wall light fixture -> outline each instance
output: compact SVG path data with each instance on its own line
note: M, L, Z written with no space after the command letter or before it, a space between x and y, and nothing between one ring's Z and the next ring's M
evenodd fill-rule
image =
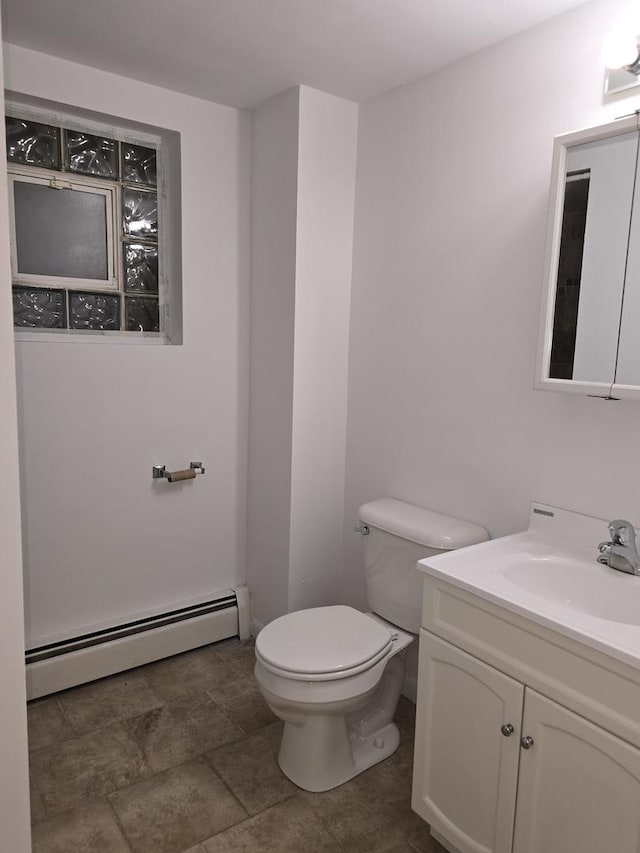
M612 27L605 42L603 53L603 60L606 68L604 96L624 93L631 89L640 86L640 4L637 0L624 8ZM628 94L637 94L632 91Z

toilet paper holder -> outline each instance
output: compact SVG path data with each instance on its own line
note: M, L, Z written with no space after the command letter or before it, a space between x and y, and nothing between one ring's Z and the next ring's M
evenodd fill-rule
M152 471L152 479L167 479L169 483L185 480L194 479L197 475L205 473L205 469L201 462L196 462L192 461L188 469L176 471L167 471L165 465L154 465Z

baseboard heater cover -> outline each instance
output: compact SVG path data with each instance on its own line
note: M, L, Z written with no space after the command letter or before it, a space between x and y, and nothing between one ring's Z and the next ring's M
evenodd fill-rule
M205 645L235 636L243 640L248 638L249 613L250 605L248 588L242 585L194 605L172 609L156 615L119 624L103 630L87 633L55 643L51 643L27 650L25 657L26 665L27 699L33 699Z

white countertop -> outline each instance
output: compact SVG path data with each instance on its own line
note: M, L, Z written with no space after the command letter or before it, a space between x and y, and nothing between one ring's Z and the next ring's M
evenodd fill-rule
M443 580L493 603L640 669L640 577L617 571L596 562L598 542L607 539L607 521L534 503L529 530L422 560L417 566L428 575Z

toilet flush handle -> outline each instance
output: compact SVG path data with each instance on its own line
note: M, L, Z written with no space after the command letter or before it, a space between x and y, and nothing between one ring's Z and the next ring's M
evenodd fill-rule
M370 534L370 530L368 525L361 523L353 528L355 532L359 533L364 536L368 535Z

